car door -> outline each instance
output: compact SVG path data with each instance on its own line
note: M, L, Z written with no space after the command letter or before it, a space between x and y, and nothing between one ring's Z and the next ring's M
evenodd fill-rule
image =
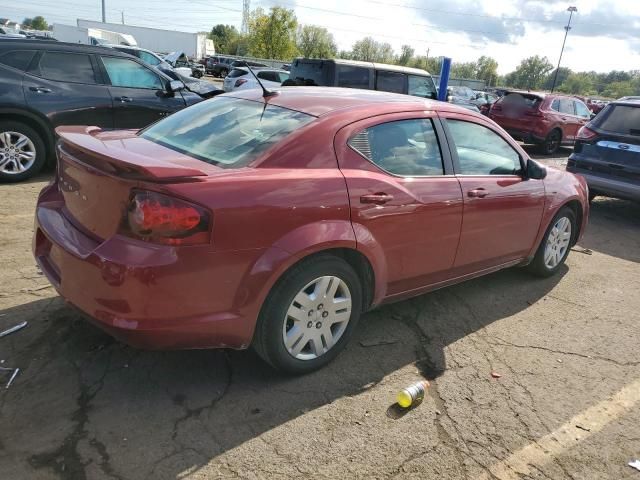
M461 185L464 204L463 220L460 241L455 263L456 273L463 275L474 273L526 257L532 248L539 229L544 207L544 181L525 178L526 156L512 139L500 132L490 123L469 115L454 113L441 114L448 136L455 173Z
M133 59L103 55L99 55L106 76L110 83L109 90L114 104L114 128L142 128L186 106L181 93L167 94L165 81L157 72Z
M575 104L574 100L567 98L559 98L559 110L562 123L563 133L563 141L574 142L577 132L581 125L579 117L576 115Z
M444 136L437 117L423 112L378 116L357 122L343 128L335 137L335 146L340 168L346 180L350 201L351 216L357 240L361 245L376 245L386 260L387 276L387 295L396 295L447 280L455 258L462 220L462 196L459 183L453 173L448 147L442 144Z
M23 92L28 105L46 115L54 127L61 125L88 125L111 129L114 123L111 97L97 67L94 55L78 52L47 50L38 53L23 79Z

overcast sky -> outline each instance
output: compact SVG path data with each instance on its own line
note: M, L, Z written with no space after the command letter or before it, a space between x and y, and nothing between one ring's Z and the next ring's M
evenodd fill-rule
M640 0L578 0L574 1L540 0L287 0L281 1L251 0L251 8L278 6L294 9L300 23L326 26L334 35L340 49L350 49L353 42L367 35L392 44L397 51L402 44L410 44L419 53L435 56L450 56L455 61L470 61L482 55L493 56L499 63L499 73L503 74L513 70L524 57L537 54L548 57L553 64L557 63L568 15L567 8L571 4L579 8L573 18L562 64L577 71L590 70L600 71L640 69ZM123 10L126 23L185 31L209 30L214 24L225 23L240 26L243 0L106 0L107 22L120 22ZM101 0L0 0L0 16L20 21L27 16L43 15L49 22L75 24L76 18L101 20Z

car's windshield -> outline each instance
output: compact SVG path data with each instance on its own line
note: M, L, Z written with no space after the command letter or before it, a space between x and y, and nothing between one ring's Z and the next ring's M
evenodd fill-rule
M268 148L275 144L294 131L312 121L315 117L295 111L263 103L227 97L222 97L200 103L176 113L141 132L141 136L146 139L220 167L239 167L247 165Z

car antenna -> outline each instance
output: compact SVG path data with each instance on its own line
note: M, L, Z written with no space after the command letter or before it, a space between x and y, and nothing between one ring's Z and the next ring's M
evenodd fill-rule
M263 93L263 98L267 98L276 95L278 95L279 91L271 91L267 89L256 75L246 61L245 60L244 65L254 77L262 89Z

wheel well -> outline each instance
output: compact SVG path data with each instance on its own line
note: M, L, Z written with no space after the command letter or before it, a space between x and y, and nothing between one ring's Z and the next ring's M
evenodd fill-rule
M560 135L560 141L562 141L563 135L562 129L560 127L556 126L549 132L549 135L555 131L557 131Z
M54 148L54 139L52 134L46 128L43 124L29 116L18 114L20 113L2 113L2 121L9 121L11 120L23 123L34 129L41 137L45 145L46 150L47 160L51 160L53 158Z
M580 230L582 226L583 216L583 211L582 206L579 201L575 200L570 200L572 201L567 202L564 206L571 208L575 214L577 231L572 240L572 247L576 242L580 235Z
M363 302L362 311L364 312L368 310L372 304L375 286L375 275L372 267L367 257L358 251L350 248L334 248L317 252L303 258L289 268L292 268L299 263L307 260L316 256L325 255L332 255L342 259L348 263L356 272L362 284L363 290Z

